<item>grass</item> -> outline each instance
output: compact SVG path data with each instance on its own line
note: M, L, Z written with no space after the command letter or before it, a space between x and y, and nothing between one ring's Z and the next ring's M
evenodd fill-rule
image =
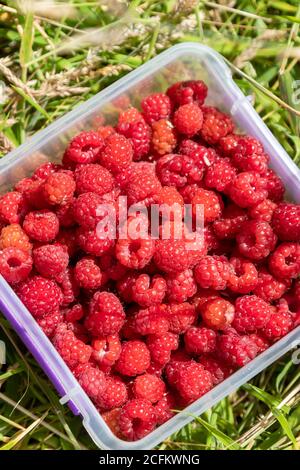
M4 155L34 133L169 46L182 41L193 41L209 45L224 55L233 66L234 78L245 93L252 96L257 111L296 163L300 163L300 105L299 61L300 55L300 9L297 0L282 1L246 0L223 0L218 2L186 0L132 1L127 9L125 2L83 0L63 1L58 9L54 2L33 2L34 11L24 7L28 2L0 1L0 155ZM159 449L232 449L256 450L296 449L300 443L300 370L288 354L240 389L161 444ZM0 340L5 341L7 349L7 365L0 370L0 449L93 449L94 445L83 428L80 419L59 404L57 394L32 357L26 350L4 318L0 317ZM41 3L46 3L45 10L41 10Z

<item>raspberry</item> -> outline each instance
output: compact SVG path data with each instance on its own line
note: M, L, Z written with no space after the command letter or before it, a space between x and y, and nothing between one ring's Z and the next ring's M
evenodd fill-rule
M151 129L149 125L145 123L144 119L140 119L128 122L119 123L117 127L117 131L128 139L131 144L133 151L133 160L138 161L147 156L150 150L151 138Z
M4 224L14 224L18 223L22 220L24 215L27 208L26 206L26 202L22 194L16 191L12 191L0 196L0 222Z
M46 335L50 338L54 335L55 331L59 324L63 322L63 314L58 310L37 319L37 322L40 327Z
M163 219L164 221L164 216L168 220L174 220L174 217L177 221L176 217L182 218L184 202L183 198L176 188L172 186L163 186L160 191L158 195L157 202L159 204Z
M271 226L267 222L261 221L252 220L244 222L236 238L237 243L239 251L242 255L248 258L255 260L260 260L266 258L269 254L275 247L277 240L277 238L273 231Z
M0 236L0 250L7 248L12 248L12 247L20 249L27 252L31 252L32 246L27 235L19 224L11 224L2 228Z
M74 217L77 223L82 226L86 228L94 229L100 219L100 215L97 215L97 210L104 202L102 197L95 193L88 192L79 195L77 199L74 200L73 207L73 211Z
M171 100L173 104L178 105L182 105L191 103L196 102L200 107L204 102L208 91L207 87L203 81L199 80L188 80L186 81L178 82L174 84L167 89L167 94Z
M269 223L272 221L273 213L277 206L274 202L268 199L265 199L256 205L249 208L249 213L250 217L256 220L265 221Z
M32 267L32 259L30 253L14 247L9 247L0 251L0 273L8 283L12 284L16 284L20 282L25 280L29 275L31 271Z
M155 305L146 309L140 311L135 315L134 320L134 327L137 333L141 335L145 335L154 334L160 335L166 333L169 328L168 313L168 309L166 305L162 304L163 305Z
M268 349L270 345L268 339L267 341L266 337L260 334L256 333L253 333L249 335L249 337L252 341L253 340L258 348L258 352L259 354Z
M50 242L55 238L58 233L59 229L59 222L57 216L52 212L45 209L44 210L29 212L25 217L23 225L23 229L29 237L40 242Z
M134 380L132 388L133 394L135 398L144 399L148 399L151 403L155 403L162 399L166 388L163 380L156 376L146 373L140 376L139 376Z
M156 417L155 410L150 401L143 399L132 399L125 404L120 413L119 424L121 432L128 440L132 441L137 440L142 438L151 432L154 428L156 424Z
M170 331L178 334L183 333L195 322L196 316L195 307L186 301L182 303L176 304L174 303L169 305L170 310L168 319L170 324Z
M213 386L212 377L209 371L205 370L202 365L193 361L189 361L191 362L184 363L178 369L176 373L176 388L180 395L183 399L186 405L193 402L208 392Z
M133 300L143 307L149 307L156 304L161 303L165 295L166 291L166 282L162 276L158 275L153 276L152 281L148 274L141 274L136 280L133 286L132 292L133 296Z
M142 115L137 109L133 107L129 107L129 108L119 114L118 120L118 124L130 123L138 121L144 121L144 119Z
M117 361L120 356L121 352L121 343L117 335L110 335L103 339L95 339L92 343L93 352L92 353L92 358L101 366L108 367L113 365Z
M220 151L222 155L231 157L236 147L237 147L240 136L236 134L229 134L224 137L221 138L218 143L219 151Z
M101 337L118 333L124 324L125 314L122 306L118 298L114 294L107 292L96 292L93 297L91 302L89 315L87 317L85 321L85 326L92 335L96 337Z
M55 281L44 278L40 276L34 276L26 280L17 287L17 294L20 299L35 318L39 318L44 316L57 310L62 302L62 292Z
M169 392L168 392L158 401L154 408L155 408L155 412L156 416L157 424L160 425L164 423L173 417L175 413L172 410L176 409L176 402L174 396Z
M238 139L238 142L232 153L232 159L233 163L239 170L244 171L254 171L263 174L267 171L269 159L268 155L264 153L264 150L260 142L254 138L250 136L243 136Z
M122 300L123 300L127 303L131 303L133 302L132 289L136 279L137 279L138 274L133 271L128 271L117 283L117 289L118 293Z
M153 149L159 156L171 153L176 146L177 142L177 137L176 132L171 122L167 120L160 120L153 123L152 126L153 135L152 136L152 145Z
M101 285L102 275L101 271L99 267L93 259L87 258L83 258L77 262L74 272L76 280L80 287L87 289L98 289Z
M224 363L222 361L215 358L209 355L205 356L204 355L200 358L199 362L204 368L206 370L211 374L213 385L216 385L220 383L225 380L228 376L230 376L232 372L230 368Z
M237 293L246 294L252 291L256 288L258 281L258 275L257 270L254 264L248 261L241 258L231 258L230 263L233 269L228 281L228 286L230 290Z
M67 228L72 227L75 225L75 221L73 211L73 207L74 197L70 202L64 205L58 206L56 210L56 214L59 221L60 227L65 227Z
M247 296L239 297L235 303L235 315L233 323L233 327L239 332L244 333L248 333L255 332L265 326L269 320L272 314L272 310L271 306L262 299L254 295L249 295Z
M225 330L233 322L235 314L235 310L233 305L228 301L220 297L216 297L207 300L203 305L199 306L201 312L202 318L206 325L210 328L220 330Z
M214 232L218 238L222 240L225 239L233 239L239 231L242 226L243 222L247 220L247 215L245 211L240 207L233 204L228 204L225 208L222 214L222 217L214 221L213 226Z
M155 93L148 96L141 101L141 105L143 113L145 119L148 124L152 124L154 121L158 121L162 119L168 119L171 112L171 103L169 97L163 93Z
M115 129L111 126L109 125L105 125L107 126L101 126L97 128L97 132L104 141L107 137L108 137L115 133Z
M191 361L191 357L183 350L179 349L174 352L173 352L169 361L165 368L165 375L168 383L171 387L175 387L176 386L177 378L177 373L179 369L179 368L183 366Z
M285 279L296 278L300 273L300 243L281 243L271 255L269 259L269 267L272 274L276 277L281 279Z
M226 288L227 284L231 271L231 267L225 257L214 255L216 256L204 256L200 261L195 268L194 273L195 279L199 286L203 288L211 288L217 290L223 290Z
M201 136L208 144L213 145L219 142L220 139L233 132L234 128L234 124L229 116L219 111L215 108L211 107L202 107L203 115L203 124L201 130Z
M222 209L222 205L223 205L221 197L213 191L206 190L199 187L191 201L193 214L195 217L197 214L197 206L203 206L204 223L212 222L217 219L221 215Z
M90 363L82 364L77 366L74 373L79 383L83 389L92 400L97 400L98 395L101 395L105 390L107 386L105 375L102 371L95 367Z
M49 278L56 278L65 271L68 265L69 261L69 257L67 252L65 248L61 245L44 245L37 248L33 250L33 259L35 267L39 273L44 277Z
M126 188L126 192L128 199L129 204L143 203L147 206L149 205L157 199L157 196L161 189L161 185L159 181L152 168L142 167L137 167L130 176Z
M181 272L189 268L191 264L191 257L186 245L185 241L181 239L164 239L162 240L157 240L155 248L154 257L155 264L157 265L158 269L163 271L167 273L176 273Z
M271 315L263 330L262 329L263 333L269 340L274 341L286 335L293 327L293 321L292 316L289 311L286 301L283 298L279 303L278 308L277 306L276 312Z
M91 354L91 346L84 344L81 340L77 339L73 332L69 330L66 324L61 323L56 329L53 339L53 343L55 347L63 359L72 370L80 364L85 364L89 361Z
M178 335L170 332L166 332L166 333L158 335L149 335L147 338L147 345L150 352L152 361L158 365L165 366L170 360L171 352L178 348Z
M199 168L207 169L215 162L219 160L215 151L213 148L208 148L202 145L201 145L194 141L189 139L185 139L181 141L179 148L179 153L188 156L192 158Z
M121 375L130 376L135 376L144 373L150 364L150 352L148 348L144 342L135 340L123 343L121 353L119 358L116 364L116 369Z
M68 228L64 228L59 230L59 232L56 238L55 244L63 245L66 248L69 255L71 257L76 253L78 249L77 245L76 236L76 232L72 229Z
M56 279L59 284L63 294L63 300L62 304L63 306L67 306L71 303L75 301L79 293L79 287L75 279L73 269L69 268L67 268L63 274L62 274Z
M182 134L186 135L190 137L196 134L201 129L203 121L203 114L201 110L198 105L194 103L186 104L179 107L176 111L173 117L173 123L178 132Z
M133 155L133 149L132 145L128 139L122 135L115 133L110 136L105 140L105 144L104 148L101 152L100 159L102 165L107 169L113 173L117 173L130 165L132 161Z
M83 131L74 137L71 141L65 152L64 156L64 160L71 161L76 163L87 164L97 161L99 158L100 152L104 144L103 140L99 133L92 131Z
M244 366L257 356L259 350L257 345L255 341L249 336L242 336L229 332L229 333L218 336L218 343L217 345L220 359L226 361L230 365L234 367L240 367Z
M205 176L205 183L208 188L212 188L218 191L222 192L226 190L226 189L235 177L237 172L230 162L229 158L220 158L214 162L207 168Z
M265 188L268 192L268 198L274 202L278 202L282 201L285 192L285 188L283 183L281 179L279 177L273 170L269 168L264 174L263 176L264 180L264 186Z
M78 227L76 234L76 239L78 244L81 249L90 255L97 256L101 256L108 251L113 247L115 242L112 234L108 232L105 234L100 233L101 236L99 236L98 231L94 229L86 229L83 227ZM107 238L104 238L104 235L107 235Z
M169 276L166 278L167 286L167 295L170 302L180 302L178 303L184 302L195 294L197 290L197 286L193 276L193 271L190 269L183 270L185 271L167 275Z
M206 327L190 327L186 332L184 336L185 348L188 353L198 355L202 354L211 353L215 351L216 345L216 340L217 336L215 331Z
M107 169L102 166L98 164L89 164L85 165L81 165L76 168L75 175L77 193L80 194L88 192L93 192L102 195L109 192L113 189L114 183L113 176Z
M273 227L275 232L278 236L280 240L285 241L299 241L300 237L300 205L289 203L284 202L278 205L274 212L272 222Z
M125 384L119 377L115 376L106 376L106 388L103 393L98 394L97 399L97 405L103 410L110 410L115 408L120 407L126 403L128 399L128 394L127 389Z
M50 175L45 182L44 187L44 192L45 198L48 203L52 205L64 205L70 203L73 197L76 187L72 172L57 172Z
M128 269L121 264L120 264L118 260L115 258L115 253L111 254L107 253L108 254L103 255L99 261L99 265L102 271L103 271L104 277L108 277L106 278L109 279L116 281L120 280L126 274L127 270Z
M149 236L141 238L135 239L126 238L128 239L119 239L116 244L116 256L120 263L125 266L132 269L141 269L145 267L150 261L154 253L155 249L155 241Z
M264 186L264 181L257 172L242 172L237 175L228 188L228 192L230 197L234 203L243 208L250 207L257 204L263 200L267 197L267 192Z
M202 162L195 162L192 157L186 155L174 154L166 154L157 161L156 170L160 182L165 186L176 186L177 188L181 188L187 184L198 183L202 180L204 171Z
M47 178L52 174L62 169L62 166L54 163L52 162L46 162L38 167L34 172L32 179L35 180L41 180L46 181Z
M254 294L261 298L267 302L271 302L279 299L283 296L290 284L284 280L279 280L277 279L265 269L261 269L258 274L258 282L254 290L253 289Z
M65 320L68 323L74 323L82 319L85 314L85 312L81 304L76 304L69 308L67 308L63 311Z
M121 439L125 438L123 437L119 427L119 420L121 409L122 408L114 408L114 409L107 411L106 411L102 413L102 417L106 424L115 436L120 439Z

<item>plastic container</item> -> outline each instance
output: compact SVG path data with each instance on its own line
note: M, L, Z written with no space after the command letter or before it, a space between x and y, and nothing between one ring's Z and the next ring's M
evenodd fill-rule
M59 160L66 144L71 137L79 131L98 125L104 114L106 122L114 122L116 118L117 104L124 99L124 95L128 95L134 104L151 92L165 90L167 86L178 80L189 79L203 79L209 87L208 103L216 105L231 115L240 129L258 138L271 158L271 165L282 178L293 200L300 202L300 171L295 165L253 108L249 101L232 80L231 73L221 56L208 47L190 43L183 43L169 49L109 87L55 122L8 155L0 161L0 187L3 192L8 189L20 178L29 174L45 160ZM121 450L150 449L193 419L192 415L199 415L249 380L285 353L300 344L300 327L294 330L248 364L166 423L141 440L133 442L125 442L115 437L111 432L92 403L41 329L7 283L0 277L0 308L54 385L61 397L61 403L68 403L74 414L82 416L84 426L99 448Z

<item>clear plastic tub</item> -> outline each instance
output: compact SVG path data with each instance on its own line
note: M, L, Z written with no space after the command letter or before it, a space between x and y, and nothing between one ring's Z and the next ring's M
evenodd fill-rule
M300 171L277 141L232 79L230 71L219 54L207 47L191 43L184 43L171 48L129 74L39 133L0 161L0 182L1 192L7 190L20 178L29 174L45 160L59 160L66 144L70 138L80 130L91 128L104 114L106 121L114 123L116 116L116 100L127 94L133 102L139 103L142 98L151 92L165 90L167 86L178 80L189 79L203 79L207 84L209 89L208 102L219 107L231 115L240 129L258 138L271 158L271 165L282 178L293 200L300 202ZM125 442L115 437L111 432L92 403L41 329L7 283L0 277L0 308L4 314L55 386L61 397L61 403L68 403L74 414L82 416L84 426L99 448L121 450L148 449L152 448L193 419L191 415L199 415L249 380L285 353L300 344L300 327L291 332L246 366L242 368L201 398L143 439L135 442Z

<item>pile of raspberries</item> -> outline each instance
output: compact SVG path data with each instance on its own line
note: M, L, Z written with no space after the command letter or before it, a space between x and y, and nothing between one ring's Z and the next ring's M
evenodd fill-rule
M141 111L133 107L121 109L116 126L104 125L94 130L81 132L72 139L65 151L61 165L48 162L39 167L32 176L20 180L13 190L0 197L0 273L12 287L48 337L116 436L127 441L140 439L173 416L175 411L189 405L296 327L300 322L300 206L283 200L285 189L281 180L268 166L269 158L260 142L251 136L239 134L231 118L215 107L204 105L208 89L203 81L176 82L164 93L151 94L141 101ZM186 238L177 239L172 233L172 219L169 223L170 239L154 239L150 235L135 239L125 238L97 237L96 228L100 218L96 207L106 202L116 204L120 195L128 196L128 204L142 203L149 207L153 204L204 206L205 242L201 250L188 250Z

